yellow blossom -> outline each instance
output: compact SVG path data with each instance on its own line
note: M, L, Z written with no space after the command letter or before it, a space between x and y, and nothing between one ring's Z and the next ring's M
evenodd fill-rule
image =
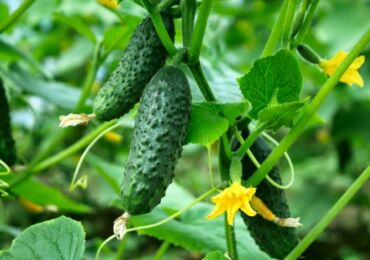
M249 216L255 216L256 212L252 208L250 205L251 200L256 191L256 188L246 188L241 185L240 182L234 182L232 185L224 190L219 194L215 196L210 200L216 204L216 208L205 218L209 219L213 219L217 217L227 211L227 223L232 226L235 215L239 209Z
M118 7L118 1L116 0L97 0L97 2L107 7L112 8L113 8L113 9Z
M120 143L122 140L123 139L121 135L113 131L110 131L104 135L104 137L105 139L110 141L114 143Z
M348 85L351 87L353 83L354 84L358 85L359 87L363 87L364 83L364 82L361 76L357 70L361 67L365 60L365 58L362 54L362 56L357 57L341 77L339 81ZM347 55L347 52L341 51L339 51L334 57L329 60L321 60L319 65L324 71L328 76L332 75L337 68L343 61Z

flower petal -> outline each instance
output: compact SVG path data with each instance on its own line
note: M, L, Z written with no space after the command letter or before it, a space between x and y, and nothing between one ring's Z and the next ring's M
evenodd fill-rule
M365 61L365 57L366 56L362 55L358 57L352 62L351 66L350 64L350 69L352 69L356 70L360 68L363 64Z
M255 216L257 214L255 210L251 207L249 203L244 203L244 204L241 208L241 209L246 215L251 216Z
M224 213L226 210L226 208L224 207L222 207L218 205L216 205L216 208L205 218L209 220L212 219L213 219Z
M345 83L350 86L352 86L352 84L355 84L359 86L359 87L363 87L364 86L364 82L361 76L358 71L354 70L347 70L342 76L339 81Z
M228 207L227 214L227 220L229 225L233 225L233 222L236 214L240 206L238 205L232 205L229 209Z

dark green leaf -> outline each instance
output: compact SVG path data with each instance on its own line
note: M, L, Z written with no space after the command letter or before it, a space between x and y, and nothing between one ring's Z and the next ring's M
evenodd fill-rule
M296 58L288 50L280 50L277 54L257 60L254 64L252 69L244 76L239 81L241 90L244 96L251 104L252 108L249 114L252 118L256 119L259 112L265 108L272 102L282 103L287 102L299 101L302 84L302 79L300 70Z
M73 260L80 260L84 251L85 243L83 226L78 222L66 217L62 216L61 217L51 220L36 224L28 228L24 231L14 240L10 249L5 251L0 252L0 258L4 260L23 259L34 259Z

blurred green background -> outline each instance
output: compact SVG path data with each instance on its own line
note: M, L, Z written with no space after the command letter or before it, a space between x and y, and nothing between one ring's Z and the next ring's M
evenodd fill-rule
M100 43L105 56L102 60L93 83L92 93L82 110L87 113L92 112L91 104L96 92L116 66L135 27L146 15L146 11L132 1L124 0L115 13L90 0L38 0L10 29L0 35L0 75L4 80L10 102L14 137L17 144L17 151L22 164L28 164L35 159L40 161L64 149L97 127L98 121L86 126L68 130L61 141L47 149L49 143L64 130L58 128L58 117L73 111L87 77L96 46ZM39 175L24 183L19 189L18 196L10 196L0 200L0 248L8 248L11 242L20 231L33 224L64 214L82 222L86 232L87 242L86 259L92 259L101 241L112 234L112 223L121 213L117 194L129 147L133 124L133 115L124 117L124 124L114 131L123 137L118 142L105 137L96 144L87 157L79 174L88 176L88 188L69 192L68 188L80 154L68 158L54 166L42 171ZM339 84L320 110L319 115L289 152L296 168L296 180L287 193L293 216L300 216L304 227L297 229L301 237L306 234L370 162L370 64L368 60L360 70L365 82L365 88L349 87ZM244 0L215 0L205 36L201 59L208 79L218 99L224 102L236 102L242 100L236 79L246 73L255 59L259 57L277 15L282 1ZM312 246L305 253L306 259L370 259L370 184L367 184ZM324 58L330 58L339 50L349 50L370 25L370 2L366 0L331 0L320 2L310 31L304 41L316 50ZM172 198L166 198L166 208L173 210L186 204L187 199L176 199L186 194L190 197L200 195L209 188L207 149L196 145L187 145L176 170L176 186L171 191ZM103 252L103 259L152 259L162 242L154 237L131 234L123 242L113 241ZM304 82L304 97L314 95L327 78L318 68L300 59ZM199 259L204 255L189 246L190 251L174 245L170 245L163 259ZM19 0L0 0L0 24L20 4ZM217 143L212 150L211 160L215 177L218 173L217 160ZM202 100L201 94L191 79L194 102ZM284 179L288 174L288 166L282 161L281 166ZM279 140L286 132L286 128L273 135ZM370 51L369 47L363 53L369 60ZM179 33L182 25L177 19L176 28ZM180 46L181 34L177 33L176 42Z

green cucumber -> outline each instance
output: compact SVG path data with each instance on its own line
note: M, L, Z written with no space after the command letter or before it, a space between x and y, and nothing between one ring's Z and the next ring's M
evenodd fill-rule
M151 80L145 88L143 92L137 117L135 121L135 126L128 159L125 169L123 179L121 186L121 196L124 208L130 215L137 215L150 212L155 206L159 204L174 176L174 171L176 163L182 152L182 146L189 123L190 119L191 105L191 95L188 82L185 75L181 70L174 66L166 66L161 69Z
M99 91L94 101L93 110L97 118L101 120L108 121L115 118L119 118L130 110L139 100L145 86L153 76L164 64L167 56L167 52L161 42L156 32L150 17L148 15L136 29L126 48L120 63L103 86ZM162 15L166 28L173 41L174 35L174 24L172 18L167 15Z
M12 136L11 125L11 121L9 113L9 107L5 91L2 80L0 78L0 159L6 163L7 165L12 166L16 161L16 155L15 144L14 140Z
M285 257L298 243L298 237L295 229L293 228L282 227L272 222L265 220L259 215L252 217L247 216L242 211L242 217L249 230L250 233L260 248L274 258L281 259ZM275 215L281 218L286 218L290 217L290 212L284 191L276 188L267 181L265 180L257 186L256 196L257 195ZM258 138L252 146L251 150L256 159L261 163L266 159L271 152L270 148L263 139ZM243 171L242 178L243 180L247 180L256 170L255 166L248 156L244 156L242 160ZM269 172L269 176L278 183L281 183L279 168L276 166ZM248 137L249 132L245 130L241 132L244 138ZM237 148L234 143L234 148Z

